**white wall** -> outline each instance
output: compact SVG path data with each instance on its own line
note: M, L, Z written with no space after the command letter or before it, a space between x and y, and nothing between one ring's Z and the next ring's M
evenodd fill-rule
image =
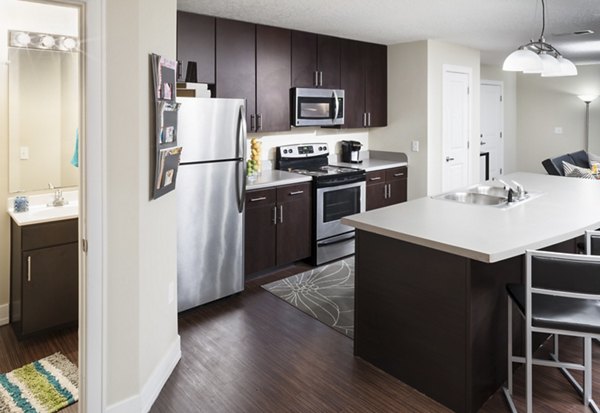
M582 94L600 94L600 65L578 66L579 76L569 77L545 78L538 75L530 75L518 74L517 79L517 132L518 170L545 173L541 163L544 159L585 149L585 104L576 96ZM591 128L590 139L593 143L592 148L600 148L600 101L590 104ZM562 135L555 132L556 126L562 128Z
M500 66L481 65L481 81L488 80L503 82L503 101L504 123L503 141L504 143L504 173L507 174L517 171L517 87L516 72L504 72Z
M106 364L105 375L107 404L110 412L133 412L145 410L168 375L179 354L176 301L168 302L169 286L176 288L176 227L175 223L176 193L172 192L157 200L150 201L150 181L153 175L150 169L151 143L153 138L149 52L175 58L176 24L176 0L153 1L151 8L145 0L105 0L106 34L106 169L106 306L105 310L106 340Z
M450 65L467 67L472 70L471 87L471 106L470 127L471 133L469 154L470 160L470 183L479 182L480 149L479 128L480 96L480 52L474 49L435 40L428 40L428 45L427 106L428 120L428 195L433 195L442 192L442 165L443 161L442 114L443 65Z
M427 192L428 161L427 156L428 149L427 132L427 41L419 41L388 46L388 127L371 130L370 136L370 149L377 150L403 152L407 154L409 167L408 194L408 200L426 196ZM419 141L420 147L419 152L411 152L411 144L413 140Z

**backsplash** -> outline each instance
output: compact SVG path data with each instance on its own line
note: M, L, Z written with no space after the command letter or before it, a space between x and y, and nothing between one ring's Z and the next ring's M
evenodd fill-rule
M276 155L275 148L284 145L303 143L318 143L322 142L328 144L331 156L332 154L336 158L331 161L337 161L337 157L341 152L341 147L340 142L343 140L354 140L363 143L362 151L369 150L368 144L369 136L368 130L345 130L305 127L307 128L294 128L291 132L265 133L254 133L248 134L248 154L250 153L249 142L251 138L256 138L262 141L261 159L262 163L262 169L266 170L274 168Z

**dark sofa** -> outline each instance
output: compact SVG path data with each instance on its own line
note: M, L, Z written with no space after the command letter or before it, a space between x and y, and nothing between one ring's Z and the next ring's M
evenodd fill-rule
M581 167L586 168L590 168L588 155L584 149L574 153L562 155L557 157L547 159L541 162L546 170L550 175L557 175L564 176L564 172L562 162L564 161L571 164Z

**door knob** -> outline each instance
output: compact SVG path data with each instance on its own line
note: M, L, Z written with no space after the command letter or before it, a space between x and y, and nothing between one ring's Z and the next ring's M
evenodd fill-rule
M446 158L446 162L449 162L454 160L455 158L447 156Z
M481 145L486 145L486 142L485 141L481 141L480 144Z

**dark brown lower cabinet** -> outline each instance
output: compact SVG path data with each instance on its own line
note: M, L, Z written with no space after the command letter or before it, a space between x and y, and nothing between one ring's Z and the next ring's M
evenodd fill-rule
M366 178L366 211L371 210L407 201L407 178L408 176L407 167L398 167L378 171L368 172Z
M309 257L311 253L311 239L312 199L310 182L258 190L248 191L246 197L245 236L245 274L250 275L276 266L291 263Z
M10 319L12 327L19 338L59 327L76 324L78 317L78 236L77 219L30 225L21 227L12 222L11 229L11 280Z

